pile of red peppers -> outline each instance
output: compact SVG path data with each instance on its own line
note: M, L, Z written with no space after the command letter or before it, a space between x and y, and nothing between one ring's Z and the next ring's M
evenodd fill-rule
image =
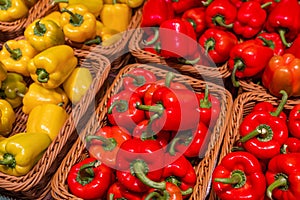
M251 79L260 82L275 96L280 96L279 90L285 90L289 96L300 96L300 80L298 76L300 73L300 53L299 49L300 41L300 5L298 0L208 0L204 1L192 0L147 0L143 8L141 28L145 28L144 50L161 56L167 58L176 58L187 64L199 64L211 66L210 60L214 62L217 67L227 63L228 68L231 72L232 85L239 88L239 83L236 79Z
M220 114L221 104L217 96L209 93L208 86L202 91L194 91L192 87L183 83L175 81L176 75L169 71L165 77L159 78L152 71L138 67L133 69L122 77L122 88L109 98L106 105L107 111L107 124L99 128L96 133L89 133L85 138L89 157L72 166L67 179L69 191L74 195L80 198L87 199L128 200L149 200L153 199L166 200L179 200L189 198L193 192L197 181L197 177L193 162L202 158L209 141L211 131L215 126Z
M212 176L212 182L213 190L220 199L225 200L240 200L244 199L255 200L297 200L300 196L300 104L295 105L292 109L288 110L283 109L289 95L282 89L280 93L282 97L280 104L275 106L268 102L257 102L249 114L244 117L242 122L239 127L240 138L232 149L232 151L223 157L220 163L215 169Z

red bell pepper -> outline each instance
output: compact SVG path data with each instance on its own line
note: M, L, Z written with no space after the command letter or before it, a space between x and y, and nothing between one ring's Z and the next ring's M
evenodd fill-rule
M266 181L259 162L256 157L251 154L247 152L231 152L222 158L221 162L214 170L212 176L212 186L218 197L224 200L240 199L262 200L264 196L266 188Z
M296 38L293 42L291 46L289 47L291 48L286 49L285 53L289 53L294 55L296 57L300 59L300 53L299 49L300 43L300 34L298 34Z
M193 55L197 52L198 48L196 38L196 34L193 27L189 22L185 21L182 20L178 18L174 18L174 19L167 20L165 21L160 25L159 32L161 44L161 56L165 57L166 58L179 58L192 59Z
M141 110L136 109L136 104L140 103L141 105L142 101L138 94L137 94L127 90L124 90L114 95L108 100L107 104L108 112L107 110L107 115L109 122L113 125L115 125L123 127L130 131L140 122L145 119L145 113Z
M161 45L159 35L158 29L156 27L155 29L153 28L155 30L151 31L147 31L149 32L147 37L144 41L144 43L143 50L157 55L160 55L161 49Z
M237 8L228 0L215 0L206 7L206 14L205 12L206 18L205 16L207 26L211 28L229 29L233 28L233 24L236 19L237 13Z
M285 50L285 46L284 46L278 33L272 33L262 32L257 35L256 40L260 42L263 45L268 47L272 49L274 53L273 55L280 55L284 54Z
M97 199L104 197L112 181L113 174L112 169L108 167L94 158L87 158L72 166L67 177L67 181L68 187L71 193L80 198L85 199Z
M131 138L131 134L124 128L117 126L104 126L99 129L95 134L96 135L88 135L86 136L86 140L88 144L88 149L90 157L93 157L102 162L106 165L112 168L116 168L116 157L120 147L122 143Z
M266 7L266 10L268 14L274 9L281 0L259 0L261 4L264 4L270 2L272 3L270 6Z
M246 2L248 1L243 0L231 0L229 1L239 9L245 1ZM249 2L256 2L261 3L262 0L250 0Z
M143 140L139 138L134 138L124 142L121 146L117 156L117 170L116 175L119 182L127 189L131 191L138 192L145 192L151 188L164 189L166 185L165 182L158 183L153 181L160 181L162 176L164 163L162 159L156 159L165 153L158 141L154 140Z
M266 173L267 186L267 191L266 193L269 199L292 200L298 200L300 196L300 153L290 153L288 154L280 154L276 156L271 159L268 165L268 169Z
M285 154L290 153L300 153L300 140L297 138L293 137L289 137L286 141L282 146L281 149L281 153Z
M239 83L236 79L236 77L240 78L253 77L257 75L264 70L265 66L266 66L273 55L273 50L268 47L263 46L258 42L256 40L252 39L253 40L247 40L234 46L230 52L230 57L228 61L229 68L232 70L231 79L234 87L239 87Z
M127 190L122 184L118 182L114 182L109 188L107 192L107 200L122 200L120 199L127 200L142 200L142 194L144 193L137 193Z
M147 83L155 82L156 81L156 77L154 73L146 69L140 68L136 68L132 70L124 75L123 76L123 83L124 89L133 92L137 89L136 88L141 86Z
M172 4L175 14L181 14L189 9L202 6L202 5L201 1L195 0L172 0Z
M281 38L283 43L286 47L290 47L291 43L296 37L299 32L300 23L299 18L300 7L298 1L299 0L281 0L277 5L269 14L266 23L265 27L268 32L278 32Z
M289 114L288 126L290 133L292 136L297 138L300 139L300 104L296 104L292 109Z
M264 9L265 7L270 5L272 3L271 2L261 5L260 2L256 1L245 1L247 2L243 2L239 8L237 13L237 17L233 25L233 30L236 34L248 39L253 37L257 35L263 28L264 25L267 18L267 13Z
M262 82L264 86L268 89L271 94L276 96L280 96L280 92L281 90L285 90L288 94L288 96L300 96L300 83L299 79L300 73L300 58L296 58L294 55L290 54L284 54L281 56L273 56L268 63L266 67L262 76Z
M144 4L142 11L142 16L141 23L140 27L152 27L159 26L165 21L169 19L173 19L175 14L174 11L172 4L172 1L166 0L147 0Z
M195 7L197 8L192 8L188 10L186 10L183 14L181 18L184 21L188 21L192 25L197 36L200 36L206 28L205 15L205 8L203 7Z
M143 200L161 199L174 200L183 200L183 197L180 188L174 184L167 181L165 189L161 190L152 188L144 195Z

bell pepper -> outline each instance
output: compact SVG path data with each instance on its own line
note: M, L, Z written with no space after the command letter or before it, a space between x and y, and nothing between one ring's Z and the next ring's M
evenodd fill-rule
M114 182L109 188L107 192L107 200L118 200L122 199L138 200L142 200L142 194L140 193L135 193L126 189L123 185L118 182Z
M112 182L113 172L112 174L112 169L107 166L94 158L86 158L72 166L69 172L67 177L67 181L68 187L71 193L80 198L88 200L95 199L100 199L106 195L106 192Z
M25 114L29 114L32 110L35 107L42 104L50 103L58 105L61 105L64 109L67 105L68 101L69 101L67 96L64 91L60 88L50 89L45 88L42 86L36 83L32 83L29 87L23 98L23 103L22 110Z
M136 106L138 103L142 103L141 99L137 94L127 90L124 90L116 94L111 97L110 98L107 103L107 115L109 122L113 125L117 125L125 128L130 131L133 130L136 125L140 122L145 119L145 115L144 111L137 109Z
M192 25L197 36L199 36L204 32L206 28L205 15L205 8L203 7L195 7L197 8L192 8L185 11L182 15L181 19L184 21L188 21Z
M153 54L160 55L161 51L161 43L160 41L158 29L157 29L154 31L155 32L149 35L149 33L144 40L144 45L143 50L149 52Z
M65 7L72 5L81 4L85 6L88 10L90 12L97 17L99 16L101 11L103 7L103 0L91 0L87 1L77 0L54 0L55 3L67 3L67 6Z
M278 33L272 33L262 32L257 35L255 39L258 41L260 41L262 45L266 46L272 49L274 53L274 55L280 55L284 54L285 50L285 46L284 46Z
M266 3L271 2L271 5L267 7L266 8L267 13L269 14L277 5L281 0L257 0L260 1L261 4L265 4Z
M239 199L243 199L260 200L264 198L266 187L266 180L262 171L261 166L259 162L256 157L249 153L241 151L242 152L231 152L224 156L221 161L219 165L214 169L212 176L212 185L213 189L218 197L225 200Z
M80 67L76 67L71 73L69 77L63 82L63 88L66 94L70 100L73 104L77 104L80 100L87 92L89 89L92 83L93 79L92 75L89 69L88 68Z
M80 4L73 4L75 5L70 5L66 8L64 8L60 11L62 12L61 19L60 23L63 30L65 36L73 42L82 43L90 39L93 39L96 35L96 17L90 12L88 10L84 5Z
M204 33L199 37L198 42L205 50L206 55L210 57L215 63L222 63L226 62L229 58L229 55L231 50L238 42L237 37L232 33L228 31L219 29L217 28L207 28Z
M298 19L299 17L300 8L297 0L281 0L277 5L269 14L265 25L265 29L269 32L278 32L284 45L287 47L290 47L292 42L296 37L299 32L300 22Z
M158 183L154 181L160 181L162 176L164 163L162 159L156 159L165 153L157 140L143 140L139 138L134 138L125 141L121 146L119 151L117 155L117 169L116 176L119 182L127 189L134 192L144 192L152 188L163 189L167 186L165 182Z
M214 0L213 2L209 4L206 8L205 17L206 15L205 20L208 27L213 28L219 28L224 30L233 28L233 24L236 19L237 15L237 8L228 0Z
M0 0L0 21L5 22L9 22L17 20L22 18L28 15L29 12L28 8L23 0Z
M243 4L244 2L248 2L247 1L241 0L230 0L231 3L239 9ZM259 2L259 3L263 0L251 0L251 2L255 1L253 2Z
M37 53L37 52L31 45L27 40L9 40L4 43L2 50L0 52L0 59L3 64L8 72L15 72L23 75L24 76L29 76L29 73L27 69L27 66L31 58L32 59Z
M26 124L26 131L29 132L35 132L48 134L51 140L53 141L57 136L65 123L69 116L65 109L59 105L57 105L49 103L45 103L45 104L38 105L33 108L29 114Z
M133 92L137 89L136 88L141 86L147 83L155 82L156 81L156 77L154 73L148 70L141 68L135 68L123 76L123 86L125 90L128 90Z
M230 56L228 62L229 69L232 70L231 78L233 86L239 87L239 83L236 79L236 77L241 78L248 78L253 77L257 75L264 70L269 61L273 55L273 50L268 47L262 45L255 40L251 39L235 45L230 52Z
M261 5L260 2L256 1L247 1L242 3L238 10L237 14L237 18L233 24L233 29L234 33L248 39L253 37L257 35L263 28L264 25L267 18L267 13L264 9L265 7L270 5L272 3L271 2Z
M42 156L45 151L51 143L51 140L47 134L41 133L31 133L25 132L27 133L18 133L5 139L0 142L0 171L6 174L14 176L22 176L28 173L32 168L38 161Z
M193 0L172 0L172 3L173 9L176 15L177 14L181 14L183 13L189 9L197 7L200 7L202 5L201 1Z
M256 156L257 158L262 159L269 159L278 154L280 154L280 149L288 137L288 128L286 122L281 119L277 117L283 107L282 103L281 101L281 106L278 106L278 110L274 116L268 111L256 111L252 112L245 117L239 127L239 132L242 137L239 141L243 143L243 147L249 152Z
M87 135L85 139L87 141L89 154L90 156L95 158L111 168L115 168L117 163L116 162L116 157L122 143L131 138L131 134L124 128L119 126L104 126L99 129L94 135Z
M267 186L267 190L266 195L269 199L292 200L297 200L300 195L300 184L299 186L300 180L300 153L290 153L288 154L281 154L276 156L271 159L268 165L268 169L266 173Z
M131 8L126 4L122 3L118 3L114 2L117 0L114 0L113 4L104 4L103 8L100 14L100 18L105 27L115 30L119 32L123 32L126 31L130 23L132 16L132 8Z
M67 45L58 45L49 48L37 54L34 58L29 61L27 68L33 81L37 83L42 85L43 87L52 89L60 86L67 78L72 72L78 64L78 60L74 53L73 49Z
M281 148L281 152L282 154L295 153L300 153L300 139L293 137L289 137L286 141L282 146Z
M2 81L4 81L7 77L7 71L5 67L1 61L0 64L0 89L2 85Z
M191 58L198 50L196 38L196 34L193 27L192 26L189 22L179 19L175 18L175 19L166 20L160 25L159 29L159 33L161 44L161 56L168 58L172 57L176 58L180 58L191 59Z
M160 199L177 200L183 200L183 196L181 191L179 187L172 183L168 182L167 181L165 189L155 189L153 188L148 191L143 197L144 200Z
M142 16L141 23L140 27L154 27L159 26L165 21L171 19L173 19L175 15L174 10L172 6L172 1L164 0L147 0L144 4L142 11Z
M42 19L45 20L50 20L54 22L61 28L60 22L61 16L62 13L59 11L53 11L47 15Z
M118 4L119 3L127 4L130 8L137 8L141 6L142 4L143 6L144 0L117 0ZM112 0L112 4L113 2L113 0Z
M292 109L289 114L288 121L288 126L290 133L292 136L297 138L300 139L300 104L296 104Z
M13 108L17 108L18 107L22 104L22 100L23 94L27 92L27 85L23 78L24 77L20 74L12 72L8 72L10 73L7 73L7 77L2 83L2 85L0 91L0 97L10 103Z
M300 59L300 53L299 49L300 41L300 32L294 40L292 44L289 48L286 49L284 53L289 53L294 55L295 57Z
M63 45L65 42L65 38L63 30L60 27L56 22L48 19L36 19L31 23L27 26L24 32L25 39L38 51L40 52L50 47L58 45Z
M273 56L269 61L262 75L262 81L263 85L267 88L272 95L276 96L280 96L280 90L285 90L288 94L288 96L300 96L300 83L298 78L300 74L300 58L296 58L295 56L291 54L286 53L281 56Z
M0 135L5 136L7 136L10 132L11 134L12 128L13 130L13 125L16 119L16 115L13 109L13 108L6 100L0 99Z
M153 126L155 130L164 130L171 131L186 130L196 128L198 124L199 120L199 112L197 112L198 105L198 101L196 95L193 91L186 89L171 89L164 86L157 89L153 94L152 101L152 105L143 105L140 103L136 104L137 109L145 110L151 112L151 115L156 115L157 119L153 122Z

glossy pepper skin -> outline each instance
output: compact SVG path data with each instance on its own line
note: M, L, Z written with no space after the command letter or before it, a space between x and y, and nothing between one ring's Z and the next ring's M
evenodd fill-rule
M262 171L261 166L259 162L256 157L251 154L247 152L231 152L222 158L221 163L214 169L212 177L212 186L218 197L225 200L236 199L236 200L243 199L260 200L264 198L266 185L266 180Z
M29 114L26 125L26 131L29 132L35 132L48 134L51 140L53 141L57 136L65 123L69 116L65 109L61 106L49 103L50 104L44 104L38 105L33 108Z
M268 169L266 173L267 187L267 191L266 193L268 198L272 199L289 200L295 200L299 198L300 194L300 189L299 185L300 179L300 153L290 153L288 154L281 154L276 156L271 159L268 165Z
M7 22L11 22L22 18L28 15L29 10L28 9L28 8L23 0L1 0L0 11L0 21Z
M191 8L185 11L182 15L181 19L185 21L188 21L192 25L197 36L199 36L203 33L206 28L205 15L205 8L203 7L197 7L195 8Z
M230 52L230 56L228 62L229 69L232 70L231 78L232 82L235 87L239 87L239 83L236 79L236 77L240 78L253 77L257 75L264 70L264 69L273 55L273 50L268 47L263 46L255 40L251 39L235 45Z
M288 121L288 126L290 133L292 136L297 138L300 139L300 104L296 104L292 109L289 114Z
M46 49L38 54L32 59L29 62L27 68L33 81L37 83L42 85L43 87L52 89L60 86L72 72L78 64L78 59L74 54L74 50L70 46L66 45L58 45Z
M244 38L251 38L255 36L262 30L264 25L267 18L267 13L264 9L265 5L270 5L270 3L262 5L257 1L249 1L247 2L243 2L239 8L237 13L237 17L236 20L233 25L233 30L236 34L241 36Z
M107 198L105 199L110 200L128 199L133 200L142 200L142 193L135 193L130 191L125 188L124 187L120 182L114 182L109 188L107 192Z
M80 4L76 4L74 5L70 5L66 8L64 8L60 11L62 12L61 19L60 23L63 30L65 36L73 42L82 43L90 39L93 39L96 35L96 19L94 15L90 12L88 10L84 5Z
M2 83L7 77L7 71L5 67L1 61L0 64L0 89L2 85Z
M281 152L282 154L295 153L300 153L300 139L299 139L295 137L289 137L284 144L283 144L281 148Z
M232 33L228 31L219 29L217 28L209 28L205 30L203 34L199 37L198 42L205 50L206 55L207 55L216 63L223 63L227 61L228 60L231 49L238 43L237 37Z
M95 199L104 197L112 181L113 174L112 169L102 163L98 161L94 158L85 158L85 159L73 165L68 174L67 179L68 187L72 194L80 198L87 199Z
M89 135L85 138L88 144L89 156L93 157L102 162L109 167L114 168L116 167L116 160L117 154L122 143L131 138L131 134L124 128L119 126L104 126L99 129L94 135Z
M177 200L183 200L182 192L181 192L180 188L176 185L170 182L166 182L166 186L165 189L155 189L153 188L148 191L144 196L143 198L144 200L155 199L160 199Z
M177 14L181 14L188 10L189 9L199 7L203 4L199 1L195 0L172 0L172 5L175 13Z
M215 0L206 7L206 14L205 12L206 18L206 23L208 27L213 28L219 28L224 30L227 29L231 29L233 26L234 21L236 20L237 12L237 8L228 0Z
M300 8L297 0L281 0L277 5L269 14L266 22L265 27L268 32L278 32L281 37L281 39L283 43L286 47L290 47L291 43L288 43L294 40L299 32L299 26L300 23L298 19L300 10Z
M2 50L0 52L0 59L3 64L8 72L15 72L23 75L24 76L29 76L29 72L28 71L27 66L30 60L31 59L38 53L27 40L9 40L4 43Z
M280 90L285 90L288 94L288 96L300 96L300 84L298 80L300 80L298 78L300 74L300 58L296 58L293 54L291 54L286 53L281 56L273 56L270 60L265 68L265 69L262 76L262 82L264 86L268 89L271 94L276 96L280 96Z
M6 136L11 133L12 129L13 129L13 125L16 119L16 116L15 111L14 111L12 106L6 100L0 99L0 135L5 136Z
M144 0L117 0L118 3L122 3L126 4L131 8L137 8L141 6L144 2Z
M59 11L54 11L50 13L43 18L45 20L50 20L54 22L61 28L60 23L61 14L63 14Z
M294 55L295 57L300 59L300 53L299 49L300 41L300 34L298 34L296 38L294 40L292 44L289 48L286 49L284 53L289 53Z
M256 103L251 112L262 111L269 112L270 115L275 116L283 120L283 121L287 121L287 116L281 108L277 109L279 108L275 106L269 102L260 102ZM286 98L285 96L284 98ZM278 113L279 112L281 113Z
M48 19L37 19L27 26L24 32L25 39L38 51L40 52L50 47L58 45L63 45L65 42L65 38L63 30L61 29L59 25L53 21Z
M46 104L51 103L51 104L60 105L62 104L63 109L67 106L68 101L69 101L67 96L64 91L60 88L50 89L45 88L42 86L36 83L32 83L29 87L23 98L23 103L22 110L25 114L29 114L32 110L35 107L42 104Z
M278 33L272 33L262 32L258 34L255 39L260 42L261 42L261 44L268 47L272 49L274 53L274 55L283 55L285 51L285 46L284 46Z
M41 133L29 133L18 133L5 139L0 142L0 171L3 173L14 176L22 176L28 173L41 157L45 151L51 143L51 139L47 134Z

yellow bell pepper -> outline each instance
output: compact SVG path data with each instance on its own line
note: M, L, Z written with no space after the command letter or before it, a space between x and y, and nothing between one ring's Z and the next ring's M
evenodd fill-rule
M27 6L26 5L23 0L0 0L0 21L7 22L9 22L17 20L27 16L29 11Z
M47 134L43 133L26 133L18 133L5 139L0 142L0 171L3 173L14 176L21 176L26 175L39 160L42 156L45 151L51 143L51 139Z
M4 81L7 77L7 71L5 67L1 61L0 62L0 87L1 89L2 81Z
M44 50L50 47L58 45L63 45L65 42L65 37L63 31L60 26L57 25L54 21L47 19L37 19L27 26L24 32L25 39L39 52Z
M51 20L55 22L60 28L61 26L60 27L61 12L59 11L54 11L50 13L43 18L45 20Z
M93 80L92 74L91 73L88 68L78 67L74 69L72 73L66 80L63 84L63 88L71 102L74 104L77 104L84 95L85 95L89 88Z
M68 118L68 114L64 108L58 105L52 104L42 104L33 108L28 117L28 119L26 125L26 131L29 132L35 132L48 134L48 135L52 141L56 138L62 128L64 124Z
M28 73L27 66L30 59L31 59L38 53L31 45L27 40L8 40L3 46L2 50L0 52L0 59L4 65L7 71L11 72L15 72L23 75L24 76L29 76L29 71Z
M141 6L144 2L144 0L117 0L117 3L121 3L126 4L131 8L137 8ZM113 4L113 1L115 0L104 0L104 4Z
M71 5L66 8L64 8L60 11L62 12L61 19L60 23L63 28L63 32L67 38L74 42L81 43L94 38L96 35L96 19L94 15L90 12L89 12L87 8L81 4L74 4L76 5Z
M40 84L46 88L56 88L60 86L66 79L77 65L78 61L77 57L74 54L74 50L70 46L66 45L57 45L59 46L54 46L47 49L37 54L34 58L29 61L27 68L33 81Z
M6 100L0 99L0 135L6 136L11 132L13 127L13 123L15 122L16 116L16 115L12 107Z
M23 98L23 103L22 110L25 114L29 114L33 108L39 105L43 104L47 104L49 103L59 105L57 104L61 104L64 109L67 105L69 100L66 94L60 87L53 89L48 89L36 83L32 83L29 87Z
M132 9L126 4L114 3L112 4L104 4L103 8L100 15L100 18L104 26L117 31L120 32L126 31L131 20L132 16Z
M86 1L80 0L54 0L55 3L60 3L58 4L64 3L68 5L82 4L83 5L86 7L87 7L88 11L95 15L95 17L97 17L99 16L103 6L103 0L84 0ZM62 8L66 7L63 5L59 7Z

